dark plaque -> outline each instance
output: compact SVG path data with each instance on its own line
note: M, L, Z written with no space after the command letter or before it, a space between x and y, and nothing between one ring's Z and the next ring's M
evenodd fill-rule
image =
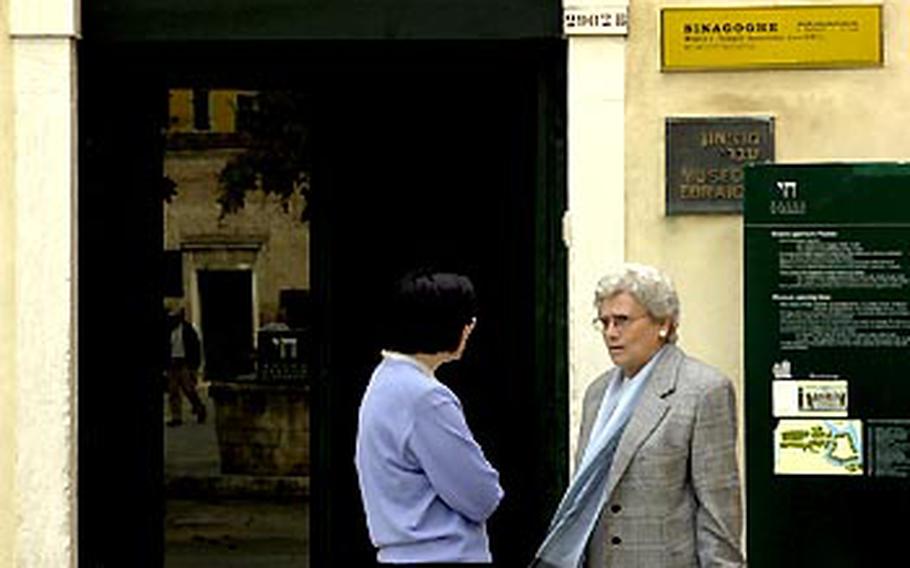
M691 213L742 213L744 188L743 165L752 163L774 162L773 117L700 117L696 118L666 118L666 211L668 215Z
M257 377L260 381L279 382L306 383L309 377L309 371L311 340L309 329L292 329L271 331L259 330L258 335L258 356Z

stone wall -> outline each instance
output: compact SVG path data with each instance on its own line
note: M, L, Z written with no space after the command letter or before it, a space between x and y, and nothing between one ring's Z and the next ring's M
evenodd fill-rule
M286 212L277 198L253 192L249 195L245 206L241 211L222 217L218 202L218 174L226 162L240 150L216 148L168 151L165 162L165 172L177 185L177 194L165 208L165 248L198 251L184 255L183 274L188 314L194 313L194 304L198 299L194 293L193 271L200 268L219 269L252 269L254 273L255 320L256 325L275 320L281 289L310 289L309 250L309 225L298 220L303 201L299 196L290 199ZM249 251L243 254L230 253L234 250Z

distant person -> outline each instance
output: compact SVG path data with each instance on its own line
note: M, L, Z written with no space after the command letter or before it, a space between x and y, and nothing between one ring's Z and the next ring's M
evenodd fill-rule
M287 322L287 309L282 305L275 314L274 319L263 324L259 329L261 331L287 331L291 329ZM264 316L263 320L265 320Z
M585 394L575 474L551 522L550 529L531 566L538 568L666 568L744 567L745 563L741 547L742 516L739 474L736 455L737 423L734 389L729 379L713 368L687 355L675 345L680 318L678 295L668 277L652 267L630 264L600 279L595 293L596 321L615 366L593 382Z
M182 302L170 302L167 318L167 330L170 348L166 369L167 377L167 387L170 417L166 424L172 427L179 426L183 423L182 416L182 399L184 395L190 402L198 423L203 424L206 419L206 409L197 392L198 372L201 361L201 351L199 338L192 324L186 321Z
M486 459L467 424L458 397L433 375L440 365L460 359L476 322L476 303L473 285L467 277L455 274L419 272L404 277L397 285L391 313L384 321L387 333L382 360L374 371L360 405L355 460L368 528L380 564L468 563L489 564L492 560L485 524L503 497L498 473Z

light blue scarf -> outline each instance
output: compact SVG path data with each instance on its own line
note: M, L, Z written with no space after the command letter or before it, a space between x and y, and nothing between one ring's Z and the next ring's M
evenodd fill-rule
M577 471L560 504L551 523L548 534L536 555L531 567L577 568L581 563L587 543L602 509L607 500L606 487L607 478L617 446L649 378L651 369L659 356L659 351L638 374L634 379L625 381L618 376L609 384L591 434L589 442Z

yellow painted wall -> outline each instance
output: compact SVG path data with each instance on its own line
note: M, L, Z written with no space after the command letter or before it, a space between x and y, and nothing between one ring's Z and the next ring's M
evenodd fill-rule
M217 89L208 91L210 129L206 132L217 133L229 133L235 131L236 99L238 95L249 94L253 92L232 90ZM190 89L172 89L169 93L170 122L169 126L170 132L194 132L193 101L194 92Z
M13 146L12 57L8 21L8 0L0 0L0 567L14 566L16 535L15 460L15 426L16 416L15 395L14 320L14 225L12 165Z
M671 6L735 6L740 2L658 2L654 0L637 0L630 4L630 24L626 60L625 190L626 208L626 258L663 266L677 282L683 303L680 345L689 352L719 367L742 386L742 217L738 215L691 215L668 217L664 216L664 121L667 117L690 116L769 115L775 118L776 162L903 160L910 158L910 139L902 125L910 124L910 73L908 25L910 21L910 0L885 1L883 15L885 66L869 69L660 73L660 8Z
M192 108L193 102L191 89L173 89L169 91L169 130L176 132L182 132L191 131L193 126L193 117Z

